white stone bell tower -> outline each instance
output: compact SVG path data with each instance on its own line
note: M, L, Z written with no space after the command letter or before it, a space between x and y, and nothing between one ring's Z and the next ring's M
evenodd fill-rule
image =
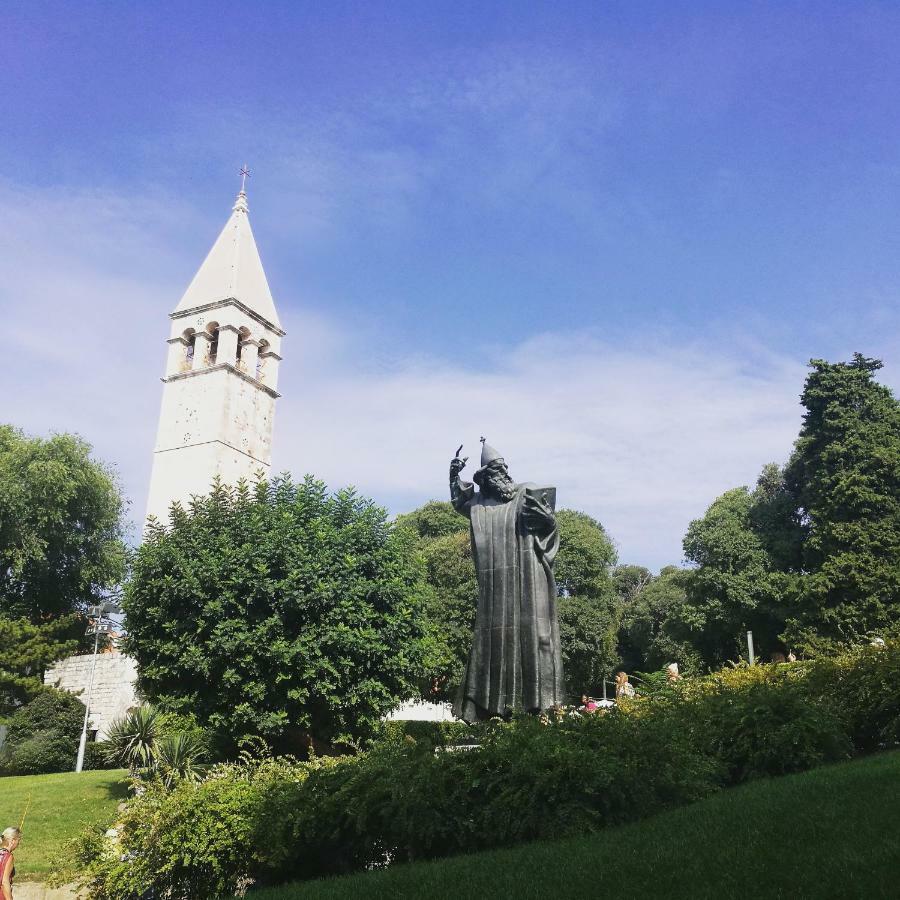
M269 475L278 370L282 330L250 226L246 194L242 184L230 218L171 316L171 326L159 424L146 513L167 524L170 504L179 500L185 507L193 494L207 494L215 476L232 485L242 477L252 482L258 474Z

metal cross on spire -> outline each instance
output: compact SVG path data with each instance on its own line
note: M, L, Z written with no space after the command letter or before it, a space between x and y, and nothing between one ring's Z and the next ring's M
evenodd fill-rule
M251 176L251 174L245 163L241 168L239 173L242 179L241 186L241 193L245 192L245 188L246 178Z

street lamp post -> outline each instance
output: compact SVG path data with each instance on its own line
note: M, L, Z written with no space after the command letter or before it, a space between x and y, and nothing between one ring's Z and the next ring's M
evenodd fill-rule
M75 768L76 773L81 772L83 767L95 672L97 663L100 634L109 634L113 627L108 617L112 614L117 614L121 612L117 605L109 600L99 605L91 607L88 612L90 622L86 634L95 636L93 655L86 702L86 707Z

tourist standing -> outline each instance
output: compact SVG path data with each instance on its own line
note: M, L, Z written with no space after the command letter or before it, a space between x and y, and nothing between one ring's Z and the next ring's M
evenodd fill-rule
M681 680L682 676L679 670L678 662L672 662L666 668L666 673L668 681L671 684Z
M635 688L630 684L628 675L623 670L616 674L615 680L616 690L616 698L617 702L622 698L631 698L635 696Z
M0 900L13 900L12 883L15 873L15 868L13 854L20 842L21 832L17 827L10 827L5 829L0 837Z

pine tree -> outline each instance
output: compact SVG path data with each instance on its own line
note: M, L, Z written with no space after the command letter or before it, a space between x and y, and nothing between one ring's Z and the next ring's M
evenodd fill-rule
M795 499L798 518L805 531L802 553L802 583L800 607L787 624L786 640L808 650L824 650L836 644L852 643L896 626L900 607L900 405L889 389L877 383L873 377L882 362L855 354L851 363L833 363L814 359L801 399L807 414L785 474L785 484Z

